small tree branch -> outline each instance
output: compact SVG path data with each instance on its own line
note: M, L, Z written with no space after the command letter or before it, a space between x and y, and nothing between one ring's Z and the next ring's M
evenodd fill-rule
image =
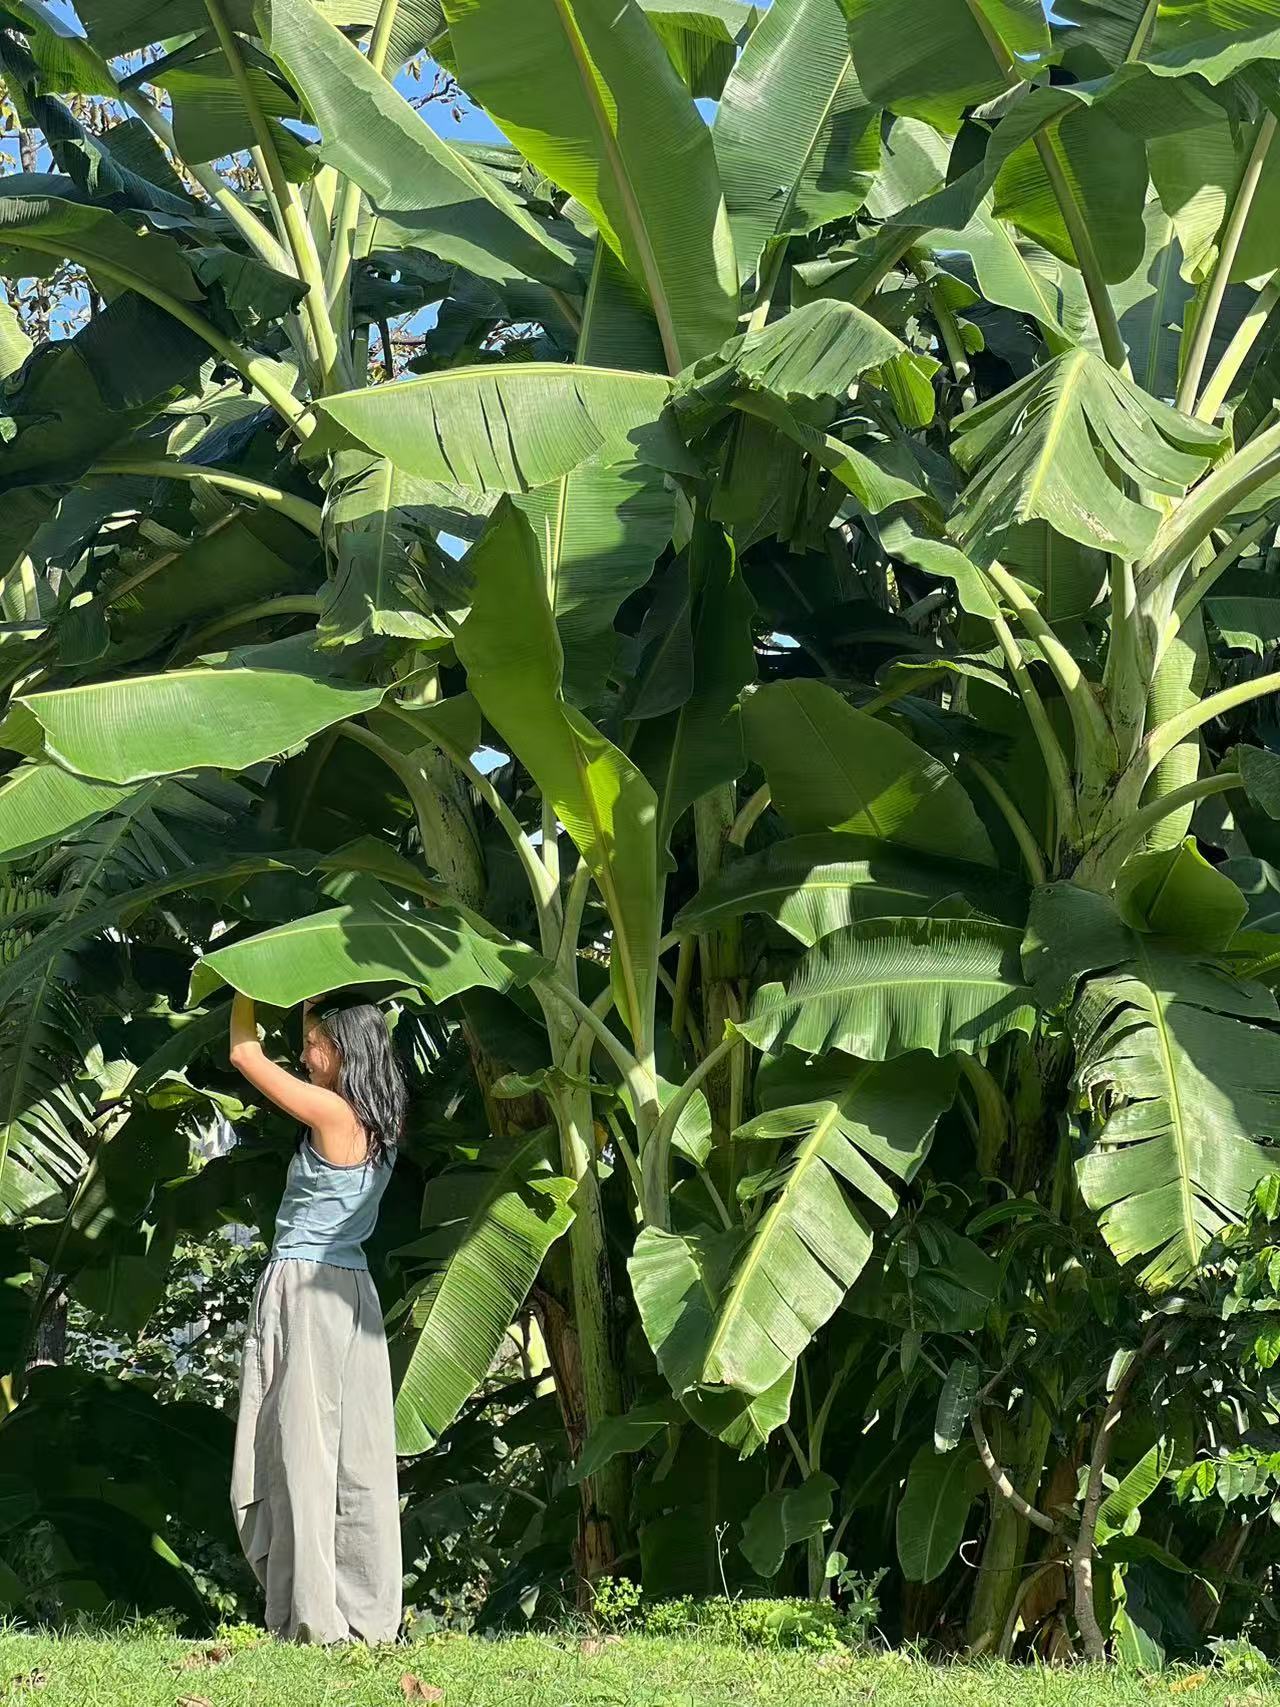
M1096 1661L1106 1660L1106 1640L1099 1625L1094 1604L1093 1566L1095 1555L1094 1539L1104 1491L1104 1475L1112 1440L1132 1384L1145 1358L1164 1336L1165 1326L1162 1322L1147 1338L1131 1359L1111 1395L1095 1436L1079 1530L1072 1551L1075 1615L1087 1658Z
M1050 1535L1060 1535L1061 1527L1053 1519L1030 1504L1018 1491L995 1457L979 1415L980 1405L976 1404L970 1415L970 1428L982 1463L997 1490L1026 1521Z

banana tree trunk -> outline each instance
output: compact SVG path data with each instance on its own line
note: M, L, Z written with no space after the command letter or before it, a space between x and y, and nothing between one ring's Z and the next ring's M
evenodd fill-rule
M568 1088L555 1099L563 1170L576 1181L575 1216L569 1231L573 1305L585 1435L608 1416L620 1415L624 1408L620 1348L614 1345L611 1324L616 1320L598 1174L590 1091ZM583 1516L580 1537L580 1574L585 1584L612 1569L619 1553L625 1550L629 1524L630 1493L628 1459L619 1454L583 1484Z
M572 1342L565 1322L543 1323L571 1448L576 1458L592 1425L622 1410L621 1362L610 1340L612 1293L595 1152L590 1091L566 1090L553 1100L565 1174L576 1180L575 1217L568 1236L571 1272ZM436 761L428 754L423 756L414 800L425 857L461 902L477 907L484 900L485 874L469 800L460 778L442 755ZM627 1541L630 1490L626 1459L616 1457L599 1475L583 1483L579 1558L581 1579L586 1583L609 1570ZM471 1027L464 1027L472 1064L493 1132L499 1136L542 1124L545 1105L540 1097L515 1102L493 1097L491 1088L507 1067L489 1056ZM560 1059L576 1028L570 1017L547 1014L553 1057Z
M990 1524L971 1601L966 1628L966 1641L972 1655L994 1655L1005 1630L1021 1584L1031 1530L1030 1524L994 1486L990 1491ZM1017 1490L1030 1505L1036 1506L1051 1434L1051 1421L1037 1404L1026 1427L1011 1432L1007 1418L995 1432L995 1449L1000 1461L1011 1468L1010 1459L1021 1463L1021 1473L1012 1475Z
M698 937L704 1026L704 1045L709 1051L723 1038L726 1020L741 1017L737 1010L737 981L741 971L742 929L740 920L732 920L720 929ZM732 784L724 784L706 793L693 806L699 885L706 885L737 852L727 840L736 816L736 792ZM709 1075L703 1087L708 1100L716 1143L725 1146L742 1109L735 1108L734 1073L743 1069L736 1054ZM733 1180L726 1181L732 1191Z

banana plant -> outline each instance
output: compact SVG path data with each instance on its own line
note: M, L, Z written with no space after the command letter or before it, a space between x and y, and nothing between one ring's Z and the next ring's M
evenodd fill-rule
M3 0L0 47L10 97L53 168L3 180L0 265L19 278L79 267L94 311L75 335L7 358L0 474L14 518L3 570L1 848L15 875L0 993L10 1088L0 1130L0 1204L65 1217L95 1136L70 957L86 943L163 930L200 1010L224 982L279 1006L349 983L413 989L463 1034L494 1134L429 1196L404 1262L426 1268L404 1318L422 1338L400 1391L401 1444L422 1450L456 1417L564 1237L579 1389L561 1398L585 1422L583 1566L608 1568L633 1534L627 1451L608 1446L637 1400L636 1449L781 1454L787 1486L747 1525L742 1556L763 1576L794 1540L820 1566L827 1417L810 1377L858 1299L885 1304L885 1238L931 1189L934 1131L970 1130L975 1190L999 1177L1071 1222L1079 1249L1123 1266L1136 1318L1195 1277L1274 1168L1272 826L1280 801L1268 722L1280 431L1273 420L1277 7L1264 0L1242 22L1214 6L962 1L777 0L767 9L590 0L214 0L119 10L83 0L83 35L35 0ZM1016 1502L984 1430L999 1366L949 1401L992 1506L983 1620L1003 1631L1034 1521L1038 1464ZM428 50L508 139L499 149L446 141L396 87L401 66ZM1077 1639L1094 1656L1107 1640L1084 1510L1071 1541ZM964 1522L967 1466L906 1473L905 1570L920 1564L912 1515L936 1484ZM1101 1378L1074 1400L1097 1436L1099 1487L1114 1423ZM396 372L394 321L425 325L410 372ZM117 123L87 130L66 96L106 100ZM628 1368L622 1326L632 1303L650 1351ZM503 1286L468 1307L474 1264Z

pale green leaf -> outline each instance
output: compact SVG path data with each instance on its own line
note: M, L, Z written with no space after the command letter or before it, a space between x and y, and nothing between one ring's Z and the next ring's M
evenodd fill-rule
M460 78L518 149L591 212L603 237L649 295L672 373L716 347L733 331L737 312L737 278L732 241L709 132L637 0L444 0Z
M655 794L635 765L562 697L562 652L548 600L540 555L527 522L510 506L502 505L469 558L476 584L471 611L457 637L457 654L467 670L469 688L485 714L527 770L586 861L604 899L613 927L611 968L622 1014L637 1036L644 1024L655 978L659 912Z
M880 161L879 111L864 99L853 68L845 20L838 0L774 0L752 34L725 85L712 132L737 256L739 277L744 280L757 271L764 246L775 237L808 230L857 211Z
M199 1002L224 983L265 1004L286 1009L314 996L351 985L382 983L417 985L436 1004L475 986L504 991L527 984L545 970L545 962L526 946L480 935L461 915L445 907L407 911L365 895L361 900L289 922L206 955L197 964L191 980L191 1003Z
M1220 429L1192 420L1147 395L1089 351L1078 348L1049 361L1004 392L957 418L954 455L970 476L951 527L961 545L976 556L999 554L1001 536L1013 524L1039 518L1080 543L1134 558L1150 546L1161 518L1160 511L1127 495L1128 481L1150 492L1181 494L1203 471L1223 444Z
M476 491L525 492L553 481L586 463L594 467L637 462L662 470L689 471L693 464L666 415L671 383L660 375L548 363L451 369L389 385L337 394L318 401L323 414L350 436L412 475Z
M875 918L925 915L958 895L1001 921L1015 922L1025 908L1025 891L1019 879L983 866L924 853L873 837L841 831L787 838L730 864L679 911L674 922L677 929L701 934L749 911L767 914L807 947L838 928Z
M396 1446L401 1454L430 1451L488 1375L513 1319L522 1308L548 1250L564 1234L573 1218L574 1182L558 1173L559 1154L553 1128L507 1139L490 1138L468 1150L467 1165L435 1175L426 1185L422 1215L425 1236L395 1253L402 1264L426 1262L430 1278L411 1296L408 1317L416 1338L396 1396Z
M494 176L451 147L309 0L257 0L257 10L269 48L305 99L321 135L320 157L364 190L377 214L391 216L402 244L408 238L431 253L501 283L516 277L531 277L576 294L580 287L573 270L573 257Z
M1013 928L972 918L888 918L868 921L827 934L801 958L785 983L767 983L757 990L740 1030L756 1047L777 1053L784 1045L813 1054L836 1048L868 1060L887 1060L919 1048L937 1055L978 1052L1013 1030L1029 1034L1036 1019L1019 961L1020 933Z
M36 718L44 732L47 753L60 764L81 775L121 784L207 766L238 771L285 752L328 726L371 709L382 700L385 688L346 684L284 671L233 667L178 670L26 695L20 701Z

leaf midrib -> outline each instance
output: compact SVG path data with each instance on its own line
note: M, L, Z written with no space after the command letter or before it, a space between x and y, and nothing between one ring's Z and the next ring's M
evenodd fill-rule
M1139 937L1137 948L1137 958L1150 999L1149 1013L1161 1055L1171 1119L1170 1124L1178 1164L1181 1216L1188 1257L1193 1268L1198 1264L1202 1243L1194 1212L1194 1191L1191 1178L1189 1151L1185 1129L1180 1084L1175 1068L1172 1041L1165 1010L1165 1001L1158 989L1146 942Z

